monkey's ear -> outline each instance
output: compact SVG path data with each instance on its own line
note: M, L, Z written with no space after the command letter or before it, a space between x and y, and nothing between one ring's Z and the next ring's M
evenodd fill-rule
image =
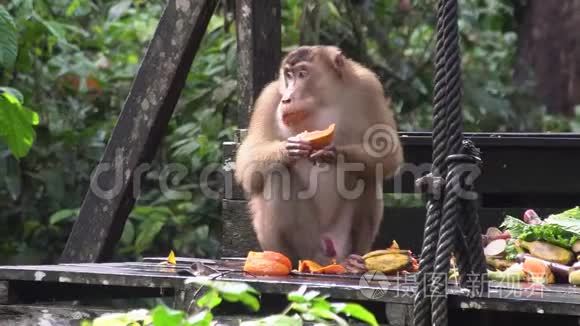
M335 55L334 60L334 64L336 67L336 68L340 69L344 66L345 62L345 56L340 52L339 52Z
M335 54L334 57L333 61L334 69L338 75L339 78L342 78L343 74L343 70L345 63L345 56L340 52L339 52Z

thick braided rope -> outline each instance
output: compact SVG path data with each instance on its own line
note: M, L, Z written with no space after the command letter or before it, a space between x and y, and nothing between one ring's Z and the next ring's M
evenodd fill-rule
M441 18L444 12L443 7L445 2L440 0L438 11L435 63L434 94L433 133L433 150L432 157L433 163L431 171L432 177L438 177L445 174L445 159L447 155L447 146L446 142L447 126L447 107L445 94L446 90L445 72L444 68L445 62L444 58L445 52L445 39L441 32L443 28L443 19ZM439 223L441 215L441 209L442 199L441 194L431 195L427 206L427 216L425 226L420 262L420 270L417 276L417 289L414 302L414 326L430 325L431 305L429 296L427 296L427 288L431 281L429 277L433 270L435 258L437 240L439 237Z
M447 283L450 266L450 259L456 243L457 239L456 235L457 231L457 217L460 211L460 200L458 194L461 190L459 167L458 163L452 162L449 167L445 192L446 194L440 226L440 236L437 247L437 251L435 261L433 283L430 285L433 289L432 298L432 325L437 326L443 326L447 325ZM464 267L466 257L457 257L463 259L457 264Z
M445 174L445 158L452 153L458 153L461 144L462 134L462 120L460 108L460 68L457 26L457 2L440 0L438 11L435 95L435 102L433 137L434 161L433 171ZM428 205L430 209L425 229L424 248L431 251L422 254L422 262L427 264L422 267L416 299L416 325L425 325L427 320L425 313L428 309L423 306L430 303L425 287L430 286L429 296L433 296L431 323L435 325L447 325L446 289L449 266L449 261L454 248L454 242L461 239L456 239L456 218L460 208L457 194L461 185L458 174L455 170L454 164L448 175L444 195L443 215L440 211L440 197ZM464 281L465 271L471 269L465 246L461 245L458 252L458 264ZM434 267L432 268L433 244L436 240L437 244ZM427 278L427 274L430 270L434 271L435 279ZM438 240L436 230L429 229L435 227L439 224ZM443 117L443 122L435 120L438 117ZM433 235L432 239L426 236ZM437 223L440 217L442 221Z
M442 218L440 225L440 237L438 242L435 262L434 273L437 277L433 281L434 295L432 301L432 325L439 326L444 326L448 325L447 288L447 276L449 271L450 259L456 243L463 244L457 241L463 239L457 227L458 216L461 211L461 204L459 196L461 189L461 165L457 162L451 162L446 180L445 197ZM462 136L461 93L461 65L459 51L459 40L457 23L458 17L458 7L457 0L446 0L445 12L441 19L443 19L443 33L446 40L445 55L445 68L447 84L448 123L447 142L448 154L458 154L461 147ZM460 280L464 283L467 275L472 268L469 258L465 256L465 250L459 250L457 259L460 275ZM458 249L463 249L461 245Z
M488 284L486 278L487 271L485 257L482 247L481 230L478 213L475 203L475 198L465 198L463 201L462 213L461 216L463 221L459 222L463 227L466 238L469 253L469 257L472 273L479 279L476 281L481 282L481 286L478 290L479 283L473 284L472 296L476 290L487 292L488 288ZM473 163L468 167L475 168L481 168L480 152L471 141L463 140L462 153L469 155L473 158ZM467 180L470 182L464 182L463 186L466 191L473 192L474 186L473 184L474 180Z

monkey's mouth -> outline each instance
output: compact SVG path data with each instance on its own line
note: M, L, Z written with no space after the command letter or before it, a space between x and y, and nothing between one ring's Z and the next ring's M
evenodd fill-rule
M298 123L306 119L307 114L305 110L296 110L288 109L290 110L285 110L282 115L282 119L283 123L290 126Z

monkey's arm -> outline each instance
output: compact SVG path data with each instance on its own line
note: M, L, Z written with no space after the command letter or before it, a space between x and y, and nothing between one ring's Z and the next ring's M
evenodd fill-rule
M279 82L275 81L265 86L255 102L248 129L248 134L238 149L236 159L236 170L235 175L236 179L242 186L245 191L249 193L261 192L264 181L264 177L272 168L277 168L282 164L287 163L287 157L286 142L281 139L276 128L275 117L276 110L281 97L278 88Z
M273 170L283 168L288 162L288 156L285 147L285 142L281 141L274 141L258 143L254 143L249 141L242 143L239 149L236 160L236 170L235 175L236 179L242 186L245 191L251 194L261 192L263 187L265 176Z

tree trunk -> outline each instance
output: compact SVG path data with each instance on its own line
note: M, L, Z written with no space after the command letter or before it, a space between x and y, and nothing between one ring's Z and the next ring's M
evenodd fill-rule
M521 6L516 6L515 11L516 20L518 24L518 52L514 78L517 85L523 85L533 78L536 83L534 91L546 106L549 113L570 116L574 116L574 106L580 104L580 33L580 0L530 0L528 1L516 1Z

